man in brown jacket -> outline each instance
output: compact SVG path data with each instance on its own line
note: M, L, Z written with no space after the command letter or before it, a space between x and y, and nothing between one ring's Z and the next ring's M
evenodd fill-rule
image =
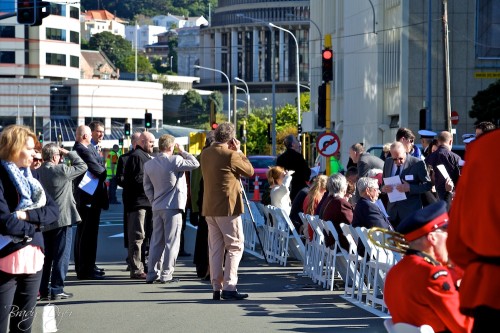
M241 215L244 209L240 176L251 177L254 172L252 165L240 149L240 143L235 137L235 126L231 123L224 123L219 125L215 131L215 142L209 147L203 150L201 154L201 167L204 184L202 215L206 217L209 234L210 273L214 300L224 299L235 300L240 300L248 297L248 294L239 293L236 288L238 279L237 271L244 249L244 239Z

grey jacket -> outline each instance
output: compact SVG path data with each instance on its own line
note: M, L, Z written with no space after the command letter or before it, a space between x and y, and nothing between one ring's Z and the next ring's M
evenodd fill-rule
M194 156L184 151L181 155L176 155L168 156L164 154L160 154L152 160L148 161L144 164L144 169L143 184L145 193L151 203L153 211L165 209L179 209L184 210L187 202L187 185L185 172L193 170L199 167L199 162Z
M87 171L87 165L79 156L75 151L71 151L67 156L71 163L71 167L63 163L55 165L49 162L44 162L41 167L37 170L42 186L58 205L60 214L58 221L46 226L42 231L46 231L78 223L81 219L78 213L73 193L73 180Z

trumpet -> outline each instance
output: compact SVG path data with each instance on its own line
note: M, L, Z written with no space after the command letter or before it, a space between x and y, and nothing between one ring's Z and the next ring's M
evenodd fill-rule
M404 235L400 233L386 229L377 227L373 227L368 230L368 237L373 244L382 248L391 250L391 251L405 254L409 247L408 243L404 237Z

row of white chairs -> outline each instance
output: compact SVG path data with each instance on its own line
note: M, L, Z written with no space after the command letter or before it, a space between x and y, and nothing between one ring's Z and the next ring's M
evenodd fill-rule
M389 313L383 298L383 290L386 273L401 258L398 254L374 245L369 239L367 229L363 227L355 228L348 224L340 224L341 229L349 244L349 248L345 249L340 246L338 233L331 221L324 221L317 216L313 216L306 214L299 214L305 226L310 225L314 232L313 240L307 240L304 262L304 273L317 283L328 289L333 290L335 286L334 279L338 275L344 282L344 297L383 313ZM361 256L358 252L358 243L364 244L365 252ZM328 235L334 239L334 244L325 244ZM379 231L371 236L380 238L384 236Z

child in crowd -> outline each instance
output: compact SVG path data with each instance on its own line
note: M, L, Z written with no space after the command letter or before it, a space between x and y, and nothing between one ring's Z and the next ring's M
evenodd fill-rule
M285 171L282 167L278 166L270 167L266 174L270 187L271 205L283 209L287 215L291 214L290 213L291 208L290 189L290 185L294 171L292 170Z

